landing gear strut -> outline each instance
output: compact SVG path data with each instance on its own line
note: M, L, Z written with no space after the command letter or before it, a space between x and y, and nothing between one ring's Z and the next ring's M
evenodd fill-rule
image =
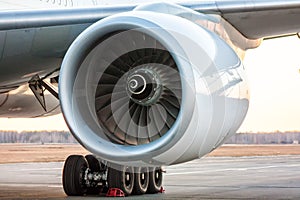
M107 165L105 161L100 161L92 155L88 155L84 157L80 155L71 155L66 159L63 171L63 186L65 193L69 196L98 195L98 194L107 192L108 188L118 188L122 190L126 196L133 194L135 195L139 195L147 193L151 193L151 194L160 192L163 177L161 168L159 167L152 168L144 167L133 167L117 165Z

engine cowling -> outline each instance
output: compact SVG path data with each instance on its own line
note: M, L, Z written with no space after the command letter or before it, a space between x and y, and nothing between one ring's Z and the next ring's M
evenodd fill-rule
M64 58L60 74L59 89L61 106L64 117L71 131L75 137L85 148L103 159L116 163L130 165L168 165L188 161L205 155L220 145L238 129L246 114L248 107L248 91L244 75L244 68L236 53L221 39L215 34L185 19L172 15L142 11L134 11L109 17L94 24L83 32L73 43Z

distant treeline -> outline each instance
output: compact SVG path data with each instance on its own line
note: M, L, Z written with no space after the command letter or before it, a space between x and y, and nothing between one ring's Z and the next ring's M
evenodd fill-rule
M0 131L0 143L37 143L41 144L48 143L78 143L74 138L70 132L62 131L50 131L52 132L46 131L24 132L8 131ZM228 140L225 144L292 144L300 141L300 132L276 132L272 133L240 133L235 135Z
M300 141L300 132L294 131L296 132L284 132L264 133L240 133L235 135L228 140L227 140L226 144L288 144L299 143Z

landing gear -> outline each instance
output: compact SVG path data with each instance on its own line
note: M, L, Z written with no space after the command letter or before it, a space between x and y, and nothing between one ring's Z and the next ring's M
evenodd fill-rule
M69 196L97 195L104 189L106 185L106 180L102 177L106 177L106 170L93 155L88 155L84 157L80 155L72 155L67 158L64 165L63 174L63 186L65 193Z
M71 155L66 159L63 171L63 186L65 193L70 196L97 195L101 193L106 193L109 188L117 188L122 190L126 196L133 194L138 195L149 193L151 194L160 192L163 177L161 168L159 167L152 168L144 167L137 167L135 168L127 166L115 165L108 165L105 161L100 161L92 155L88 155L84 157L80 155Z

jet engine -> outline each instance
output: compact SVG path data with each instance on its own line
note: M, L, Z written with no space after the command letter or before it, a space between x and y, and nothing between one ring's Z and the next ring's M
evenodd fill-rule
M245 116L248 108L248 90L244 72L244 68L239 58L229 45L216 34L186 19L173 15L143 11L133 11L108 17L92 25L79 35L69 49L65 56L60 73L59 90L61 107L66 122L75 138L88 150L100 158L115 163L138 166L160 165L168 165L188 161L203 156L216 148L237 131Z

